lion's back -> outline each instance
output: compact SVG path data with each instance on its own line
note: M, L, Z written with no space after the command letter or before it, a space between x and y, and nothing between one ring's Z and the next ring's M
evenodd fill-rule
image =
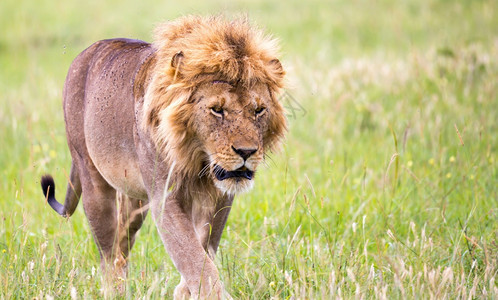
M64 86L63 99L64 114L68 136L75 136L80 133L84 123L84 113L88 103L95 103L105 101L106 106L109 106L109 101L114 100L118 94L123 94L128 97L132 96L128 90L132 88L133 78L144 56L148 56L152 51L150 44L139 40L123 39L110 39L96 42L79 54L72 63L69 69Z

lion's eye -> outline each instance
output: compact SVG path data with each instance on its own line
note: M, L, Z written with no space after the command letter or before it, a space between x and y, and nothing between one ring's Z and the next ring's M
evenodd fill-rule
M219 107L213 107L212 106L211 111L214 115L218 117L222 117L224 113L224 112L223 108Z
M264 107L260 107L255 110L255 115L258 116L263 114L266 110L266 108Z
M220 84L218 83L225 84L230 84L229 82L222 80L213 80L212 83L215 84Z

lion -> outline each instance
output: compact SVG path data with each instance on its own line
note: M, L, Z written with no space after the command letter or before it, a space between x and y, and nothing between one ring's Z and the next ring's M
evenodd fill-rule
M72 157L72 163L64 205L56 201L54 179L49 175L42 176L41 185L47 202L60 216L69 217L74 213L81 196L85 213L100 254L102 273L113 278L126 276L128 256L149 209L164 245L182 279L174 291L174 299L195 298L221 298L230 297L220 280L214 259L235 195L252 188L258 166L264 161L267 152L278 149L287 130L283 107L278 98L284 84L285 72L279 60L276 40L253 26L244 17L230 20L220 17L185 16L159 25L156 29L153 43L129 39L112 39L98 41L78 55L70 66L63 90L63 106L68 146Z

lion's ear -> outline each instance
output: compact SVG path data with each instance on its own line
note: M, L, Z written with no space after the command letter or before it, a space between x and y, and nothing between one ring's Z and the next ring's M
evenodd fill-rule
M285 74L285 70L283 69L282 65L278 59L273 59L269 61L269 66L272 71L273 79L273 80L279 88L282 88L283 84L283 79Z
M282 72L284 71L282 66L279 60L277 59L272 59L269 63L274 69L279 71Z
M178 51L180 52L175 53L172 58L171 61L171 67L175 68L173 69L178 69L181 65L182 61L184 57L184 55L182 51Z

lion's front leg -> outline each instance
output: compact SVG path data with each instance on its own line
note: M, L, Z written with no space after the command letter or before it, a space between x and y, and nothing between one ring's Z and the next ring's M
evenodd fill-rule
M233 200L233 196L224 195L216 200L216 202L211 208L205 204L210 202L210 200L203 201L199 200L192 204L192 220L197 234L205 250L214 262L220 240L230 212Z
M182 277L182 281L175 291L175 299L179 299L191 297L205 299L219 299L224 298L224 291L223 286L220 280L218 271L214 263L205 250L202 243L197 234L193 225L191 216L180 206L180 201L171 195L164 200L156 199L152 202L151 212L161 237L166 249ZM188 287L190 295L186 295L186 290L184 286Z

